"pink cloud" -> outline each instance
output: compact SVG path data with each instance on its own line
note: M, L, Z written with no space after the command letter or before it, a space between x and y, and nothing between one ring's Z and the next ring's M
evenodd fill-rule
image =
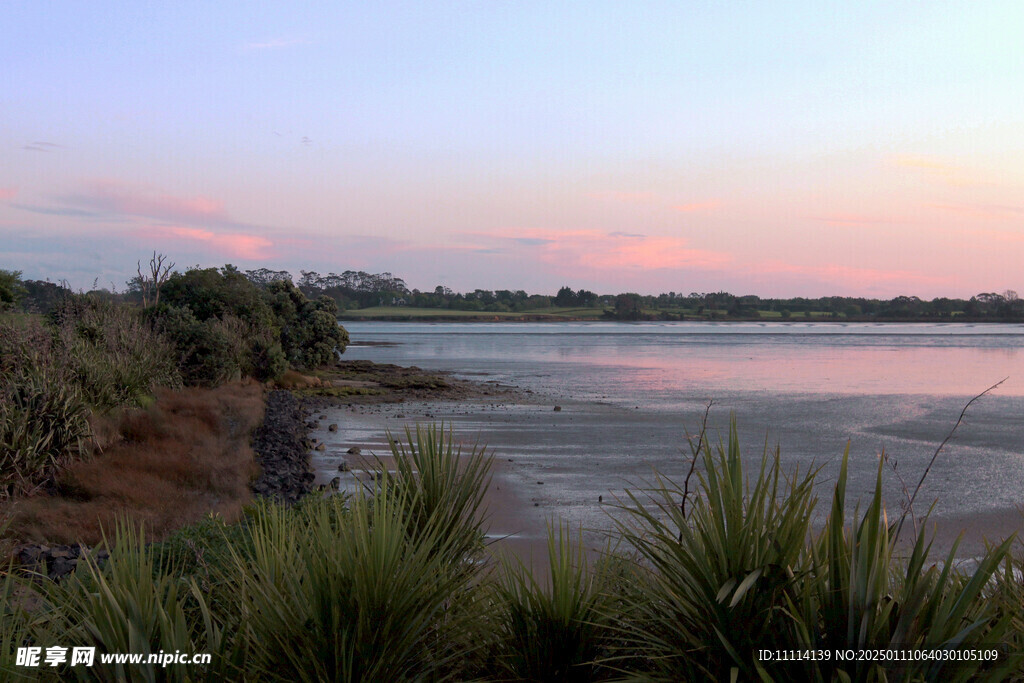
M889 160L891 164L899 168L909 169L916 172L933 181L956 187L966 187L987 184L985 180L970 174L966 168L930 157L914 156L895 156Z
M577 268L611 270L646 270L691 268L708 269L719 268L731 261L731 256L723 253L691 248L685 239L665 236L652 236L621 232L608 233L594 230L557 231L544 229L524 229L499 235L477 235L489 241L494 240L510 245L514 251L523 252L544 263L564 268Z
M203 196L189 197L181 197L165 194L157 194L146 188L109 181L99 181L92 184L85 195L77 196L78 201L94 208L117 213L176 221L209 221L228 222L222 201Z
M881 285L905 284L909 286L946 284L946 278L923 274L915 271L866 268L828 264L812 266L794 264L776 260L769 260L762 263L751 266L750 270L769 275L794 275L812 278L837 287L845 287L853 291L870 291Z
M0 188L0 201L12 199L16 197L18 192L16 188Z
M175 226L150 226L144 232L157 237L173 237L184 241L199 242L229 256L249 260L264 260L274 255L269 250L275 245L269 239L259 236L240 233L216 233L212 231L198 228Z
M681 212L688 213L711 211L720 207L721 206L721 202L717 200L710 200L706 201L688 203L671 207L674 209Z
M823 222L832 225L882 225L905 224L916 224L921 222L920 220L901 217L860 214L855 213L836 213L820 216L814 216L808 217L812 220Z

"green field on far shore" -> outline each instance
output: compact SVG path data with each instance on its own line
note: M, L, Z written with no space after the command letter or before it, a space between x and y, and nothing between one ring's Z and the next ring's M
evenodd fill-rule
M611 310L599 307L550 307L511 312L498 312L401 306L377 306L360 309L351 309L340 312L339 318L343 320L397 320L452 319L483 321L511 321L524 319L533 320L541 319L556 320L606 320L605 312ZM694 309L645 309L642 313L653 320L665 314L693 319L727 319L727 311L723 309L698 311ZM757 315L741 316L740 319L783 320L782 314L778 311L757 311ZM832 314L824 311L800 312L792 313L793 319L820 318L831 318ZM838 318L846 318L844 314L839 314Z
M345 310L340 315L341 319L383 319L455 318L490 320L510 320L543 317L555 319L602 319L605 308L553 307L512 312L496 312L450 309L397 306L379 306L369 308Z

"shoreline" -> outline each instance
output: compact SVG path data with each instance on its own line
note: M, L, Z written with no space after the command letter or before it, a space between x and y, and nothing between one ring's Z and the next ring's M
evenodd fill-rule
M979 324L1004 325L1024 323L1020 317L994 320L990 318L958 316L954 319L943 317L921 317L911 318L889 317L881 318L866 316L842 317L836 318L829 316L792 316L788 318L740 317L709 318L705 317L676 317L670 318L650 317L634 320L609 317L576 317L553 314L529 314L520 316L515 314L420 315L406 314L364 316L341 314L337 319L340 325L347 322L472 323L569 323L575 322L620 323L624 324L677 322L718 324L731 322L779 324L806 323L847 324L851 323L894 324Z

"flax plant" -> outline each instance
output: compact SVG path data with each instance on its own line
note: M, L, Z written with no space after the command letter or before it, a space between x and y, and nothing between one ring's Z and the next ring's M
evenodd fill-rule
M760 468L752 482L745 480L735 422L730 425L728 443L713 448L706 442L695 447L704 471L697 471L698 487L687 513L680 504L689 487L660 476L646 497L628 490L618 507L623 514L616 520L620 535L638 551L643 569L644 590L631 593L635 601L629 608L630 619L620 627L621 638L644 660L642 676L650 680L744 680L756 677L755 648L790 647L793 627L782 607L793 598L809 565L805 550L815 499L812 494L813 473L783 478L778 451L762 454Z
M304 522L281 508L265 508L253 524L251 556L236 555L228 592L234 600L229 612L239 615L233 627L244 642L245 667L238 675L248 679L294 681L457 680L462 653L449 644L469 640L458 634L470 612L453 609L451 604L469 593L471 574L448 567L460 538L445 534L440 526L430 522L415 536L409 537L408 494L383 486L371 500L361 494L353 497L347 510L339 497L324 497L308 508Z
M609 677L612 672L600 663L610 644L612 613L609 575L604 571L589 568L581 537L574 544L567 527L560 523L556 527L549 525L547 543L550 584L537 579L531 569L518 558L505 558L503 574L493 586L497 613L492 658L497 670L496 675L503 680L555 681L591 681Z
M790 608L795 617L793 649L856 649L921 648L933 650L951 650L1003 643L1014 613L999 614L984 596L1001 565L1008 562L1013 536L998 546L988 548L971 574L956 570L957 539L941 563L931 560L932 544L923 533L918 535L907 559L895 558L895 535L882 502L881 460L873 493L863 515L857 510L854 515L855 529L846 528L845 505L848 451L845 455L835 488L830 515L822 533L810 546L813 571ZM974 679L984 668L999 681L1010 661L1005 657L995 669L983 661L951 662L941 660L822 662L804 668L805 680L926 680L958 681Z
M38 364L23 367L0 379L6 386L0 385L0 497L29 489L54 471L61 463L82 453L84 444L91 432L88 420L89 410L77 387L67 382L63 373L51 366Z
M55 352L60 362L66 365L75 383L92 406L103 412L125 405L141 405L160 387L181 387L181 381L172 344L152 329L139 312L127 306L101 301L85 295L73 295L66 298L51 315Z
M397 499L404 507L410 535L414 537L433 527L452 542L448 545L453 563L477 560L483 548L482 526L484 513L483 502L490 484L490 469L494 458L476 445L464 454L461 445L456 446L450 427L446 433L443 426L432 425L425 427L417 424L415 432L407 428L404 443L387 434L395 470L393 474L381 465L381 485L401 492Z
M38 623L31 631L31 637L36 645L75 645L97 648L95 661L92 667L66 665L49 671L59 680L140 681L211 681L224 680L226 662L231 661L222 629L209 614L203 595L194 581L182 580L176 566L157 566L155 557L142 532L125 523L118 523L111 556L102 568L89 554L80 558L78 571L60 582L41 582L42 604ZM215 655L209 668L196 665L162 666L158 663L102 663L100 655L104 653L133 653L145 655L178 652L187 654L208 653ZM201 619L190 618L186 605L189 598L199 602Z
M24 582L18 581L14 576L12 564L8 562L5 568L0 568L0 672L1 680L19 681L32 679L27 670L17 666L16 659L17 648L27 645L31 619L23 604L31 592ZM0 519L0 539L6 532L10 519Z

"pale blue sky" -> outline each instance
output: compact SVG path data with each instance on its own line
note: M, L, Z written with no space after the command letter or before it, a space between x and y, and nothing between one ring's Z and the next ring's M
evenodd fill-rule
M121 283L153 248L184 264L395 272L416 287L555 289L562 284L602 291L729 291L770 295L966 295L1023 286L1018 271L1024 255L1024 40L1024 4L1016 2L505 3L487 2L391 3L7 2L0 12L0 267L22 269L28 277L68 277L74 284Z

